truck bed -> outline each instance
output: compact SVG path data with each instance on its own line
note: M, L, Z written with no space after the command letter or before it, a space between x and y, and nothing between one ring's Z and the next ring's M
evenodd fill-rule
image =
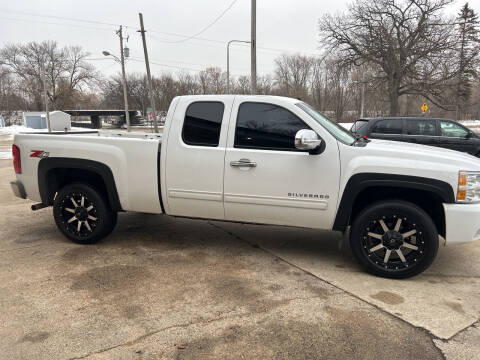
M68 158L84 160L86 165L95 162L108 166L113 176L122 210L152 213L161 213L158 188L159 188L158 168L159 160L159 149L162 137L160 134L146 133L129 133L118 131L89 131L85 132L53 133L29 133L17 134L14 139L14 143L21 149L22 174L17 175L24 185L27 197L35 201L43 201L39 187L39 162L49 162L49 168L55 168L55 162ZM43 151L46 155L41 159L31 156L34 151Z

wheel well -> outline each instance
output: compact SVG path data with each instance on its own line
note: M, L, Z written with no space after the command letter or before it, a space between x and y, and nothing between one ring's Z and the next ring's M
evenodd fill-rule
M111 200L109 199L107 188L104 180L101 175L91 170L74 168L55 168L49 170L46 175L48 205L53 205L55 194L63 187L71 183L78 183L78 182L87 184L106 195L106 197L109 201L110 208L112 207Z
M411 202L423 209L431 218L435 225L439 234L445 237L445 217L442 199L437 195L435 193L423 190L406 188L386 187L370 187L360 192L356 197L354 201L348 223L349 226L359 213L367 206L375 202L383 200L392 200L399 199Z
M38 186L42 203L49 205L53 205L54 196L61 188L70 183L81 182L94 187L105 195L112 210L117 211L122 211L115 181L112 171L107 165L100 162L90 160L73 158L44 158L40 160L38 167Z

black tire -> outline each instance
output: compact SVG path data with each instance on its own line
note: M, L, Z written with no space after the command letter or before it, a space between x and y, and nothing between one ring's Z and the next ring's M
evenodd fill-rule
M400 200L391 200L376 203L364 209L354 220L350 235L350 243L352 251L360 264L369 272L375 275L390 278L406 278L414 276L426 270L434 260L437 254L439 243L437 230L435 225L427 213L413 203ZM384 224L388 230L386 233ZM397 226L399 220L401 224Z
M54 218L57 226L64 235L74 242L82 244L91 244L99 241L104 238L112 232L116 224L117 218L117 213L111 209L105 195L100 191L89 185L81 183L73 183L65 186L58 192L54 200L53 211Z

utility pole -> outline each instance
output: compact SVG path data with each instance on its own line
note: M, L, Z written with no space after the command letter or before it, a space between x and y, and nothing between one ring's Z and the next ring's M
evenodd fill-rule
M127 127L127 131L130 132L131 131L129 114L128 99L127 86L126 82L125 67L124 51L123 44L123 39L122 26L120 25L118 32L117 30L117 35L119 35L120 40L120 44L121 66L122 70L123 88L124 95L125 111L126 121Z
M251 0L251 90L252 94L257 94L257 75L256 52L256 0Z
M48 132L51 132L50 118L49 115L48 96L47 91L46 72L45 66L44 65L42 61L42 69L41 67L42 74L43 90L44 94L44 98L46 115L46 120L47 124Z
M158 130L156 114L154 94L153 92L151 75L148 55L146 42L144 26L142 13L139 13L140 24L141 28L140 32L142 37L144 52L145 61L146 65L147 77L149 91L151 106L152 106L153 116L154 132L158 134Z

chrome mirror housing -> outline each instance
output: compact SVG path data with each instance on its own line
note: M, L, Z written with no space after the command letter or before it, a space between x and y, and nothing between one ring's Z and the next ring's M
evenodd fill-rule
M317 148L321 145L322 141L318 136L317 133L312 130L306 129L302 129L297 132L295 136L295 145L296 149L303 150L313 150Z

